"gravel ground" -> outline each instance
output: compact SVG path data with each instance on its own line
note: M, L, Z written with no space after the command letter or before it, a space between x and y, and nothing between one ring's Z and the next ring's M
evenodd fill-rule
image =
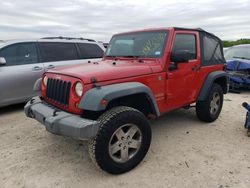
M24 105L17 105L0 109L0 188L26 187L30 188L43 187L137 187L189 187L193 188L200 187L217 188L230 187L241 188L250 188L250 139L246 135L246 131L243 127L245 119L245 115L246 111L240 106L243 101L250 101L250 92L245 92L241 94L226 94L223 110L220 117L216 122L209 124L203 123L197 120L194 109L186 110L182 109L169 113L158 119L152 122L153 139L150 149L146 157L138 167L131 171L125 174L117 176L110 175L97 169L89 159L86 144L82 144L72 139L53 135L45 131L44 127L34 120L26 118L22 109Z

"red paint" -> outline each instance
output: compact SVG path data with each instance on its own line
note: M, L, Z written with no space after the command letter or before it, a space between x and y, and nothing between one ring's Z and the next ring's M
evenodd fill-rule
M68 112L74 113L76 114L80 114L82 110L76 107L76 104L80 102L80 100L78 96L76 94L74 89L75 85L78 81L82 81L79 78L73 77L68 76L59 74L54 74L47 72L46 75L50 78L54 78L54 79L58 78L58 75L60 75L60 79L63 80L67 80L72 82L70 83L73 83L71 87L70 94L70 100L69 105L68 107L61 105L60 104L55 102L51 100L46 97L46 88L43 82L42 83L41 88L42 94L42 98L47 102L51 104ZM84 92L86 92L85 90Z
M211 72L218 70L223 70L223 65L200 67L200 46L199 33L195 31L176 31L172 28L163 28L161 29L156 29L157 31L162 30L169 30L169 34L163 57L159 58L151 58L143 59L143 63L142 63L135 59L131 61L131 58L103 58L103 60L97 64L95 63L91 63L63 68L52 70L45 74L49 77L54 78L59 74L61 75L61 79L64 80L71 81L72 85L70 96L70 104L68 108L66 108L50 101L46 97L46 88L42 84L42 95L44 100L66 111L77 114L81 114L83 112L76 107L80 101L80 98L74 93L74 85L77 81L81 81L84 85L84 93L94 86L91 82L91 78L96 77L98 85L107 85L117 83L129 82L133 81L140 82L148 86L152 91L159 107L160 113L164 113L177 108L182 107L195 102L207 75ZM169 71L168 68L170 63L170 55L176 33L192 34L196 36L197 42L197 59L191 62L178 65L178 70L174 71ZM195 72L191 69L195 67L199 67ZM113 64L114 60L117 64Z

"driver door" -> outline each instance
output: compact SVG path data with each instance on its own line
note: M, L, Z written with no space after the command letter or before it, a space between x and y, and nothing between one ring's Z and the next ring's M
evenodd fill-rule
M166 86L167 86L166 90L167 94L167 104L169 109L173 109L181 107L189 104L195 101L196 96L198 91L197 83L199 82L198 75L199 70L200 72L200 53L199 33L191 31L176 31L174 37L174 41L172 47L171 53L179 50L183 50L188 51L191 55L191 59L187 62L181 62L176 65L176 69L173 70L169 68L167 75L167 82ZM170 61L170 65L175 63Z

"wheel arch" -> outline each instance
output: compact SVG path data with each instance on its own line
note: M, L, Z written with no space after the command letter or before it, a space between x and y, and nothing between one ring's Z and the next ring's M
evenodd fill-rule
M144 114L145 116L149 116L147 115L151 114L158 116L159 115L155 109L154 104L151 99L150 96L149 97L147 93L137 93L135 94L124 96L111 100L107 106L107 110L117 106L126 106L137 109L138 110Z
M141 110L135 107L138 105L142 102L147 102L145 103L149 105L145 107L150 109L151 111L154 115L159 116L160 114L156 101L150 88L143 84L138 82L127 82L125 83L121 83L98 87L93 88L86 92L84 96L82 98L79 104L79 108L85 110L98 112L99 111L104 111L112 107L112 106L116 106L116 103L121 103L121 105L126 105L126 101L128 106L136 108L136 109ZM106 104L102 104L103 99L104 100L108 102ZM131 102L137 105L132 106L131 106Z
M223 93L226 94L228 91L228 79L229 81L228 74L224 71L217 71L210 73L207 77L200 92L198 97L198 101L203 101L205 100L207 96L209 91L214 83L215 83L219 84L222 88L223 89Z

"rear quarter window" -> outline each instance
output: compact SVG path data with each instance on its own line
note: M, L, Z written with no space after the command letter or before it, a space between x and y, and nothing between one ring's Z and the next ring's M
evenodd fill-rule
M102 58L104 54L104 52L97 44L85 43L78 43L78 45L80 52L81 58L85 59L98 58Z
M213 65L217 64L221 64L225 63L225 59L224 59L222 47L220 41L220 40L207 34L203 34L202 41L203 54L202 57L202 65L205 66Z
M39 44L41 56L43 62L62 61L70 60L74 60L78 59L78 56L75 44L73 43L65 43L57 42L59 43L53 42L41 42Z

